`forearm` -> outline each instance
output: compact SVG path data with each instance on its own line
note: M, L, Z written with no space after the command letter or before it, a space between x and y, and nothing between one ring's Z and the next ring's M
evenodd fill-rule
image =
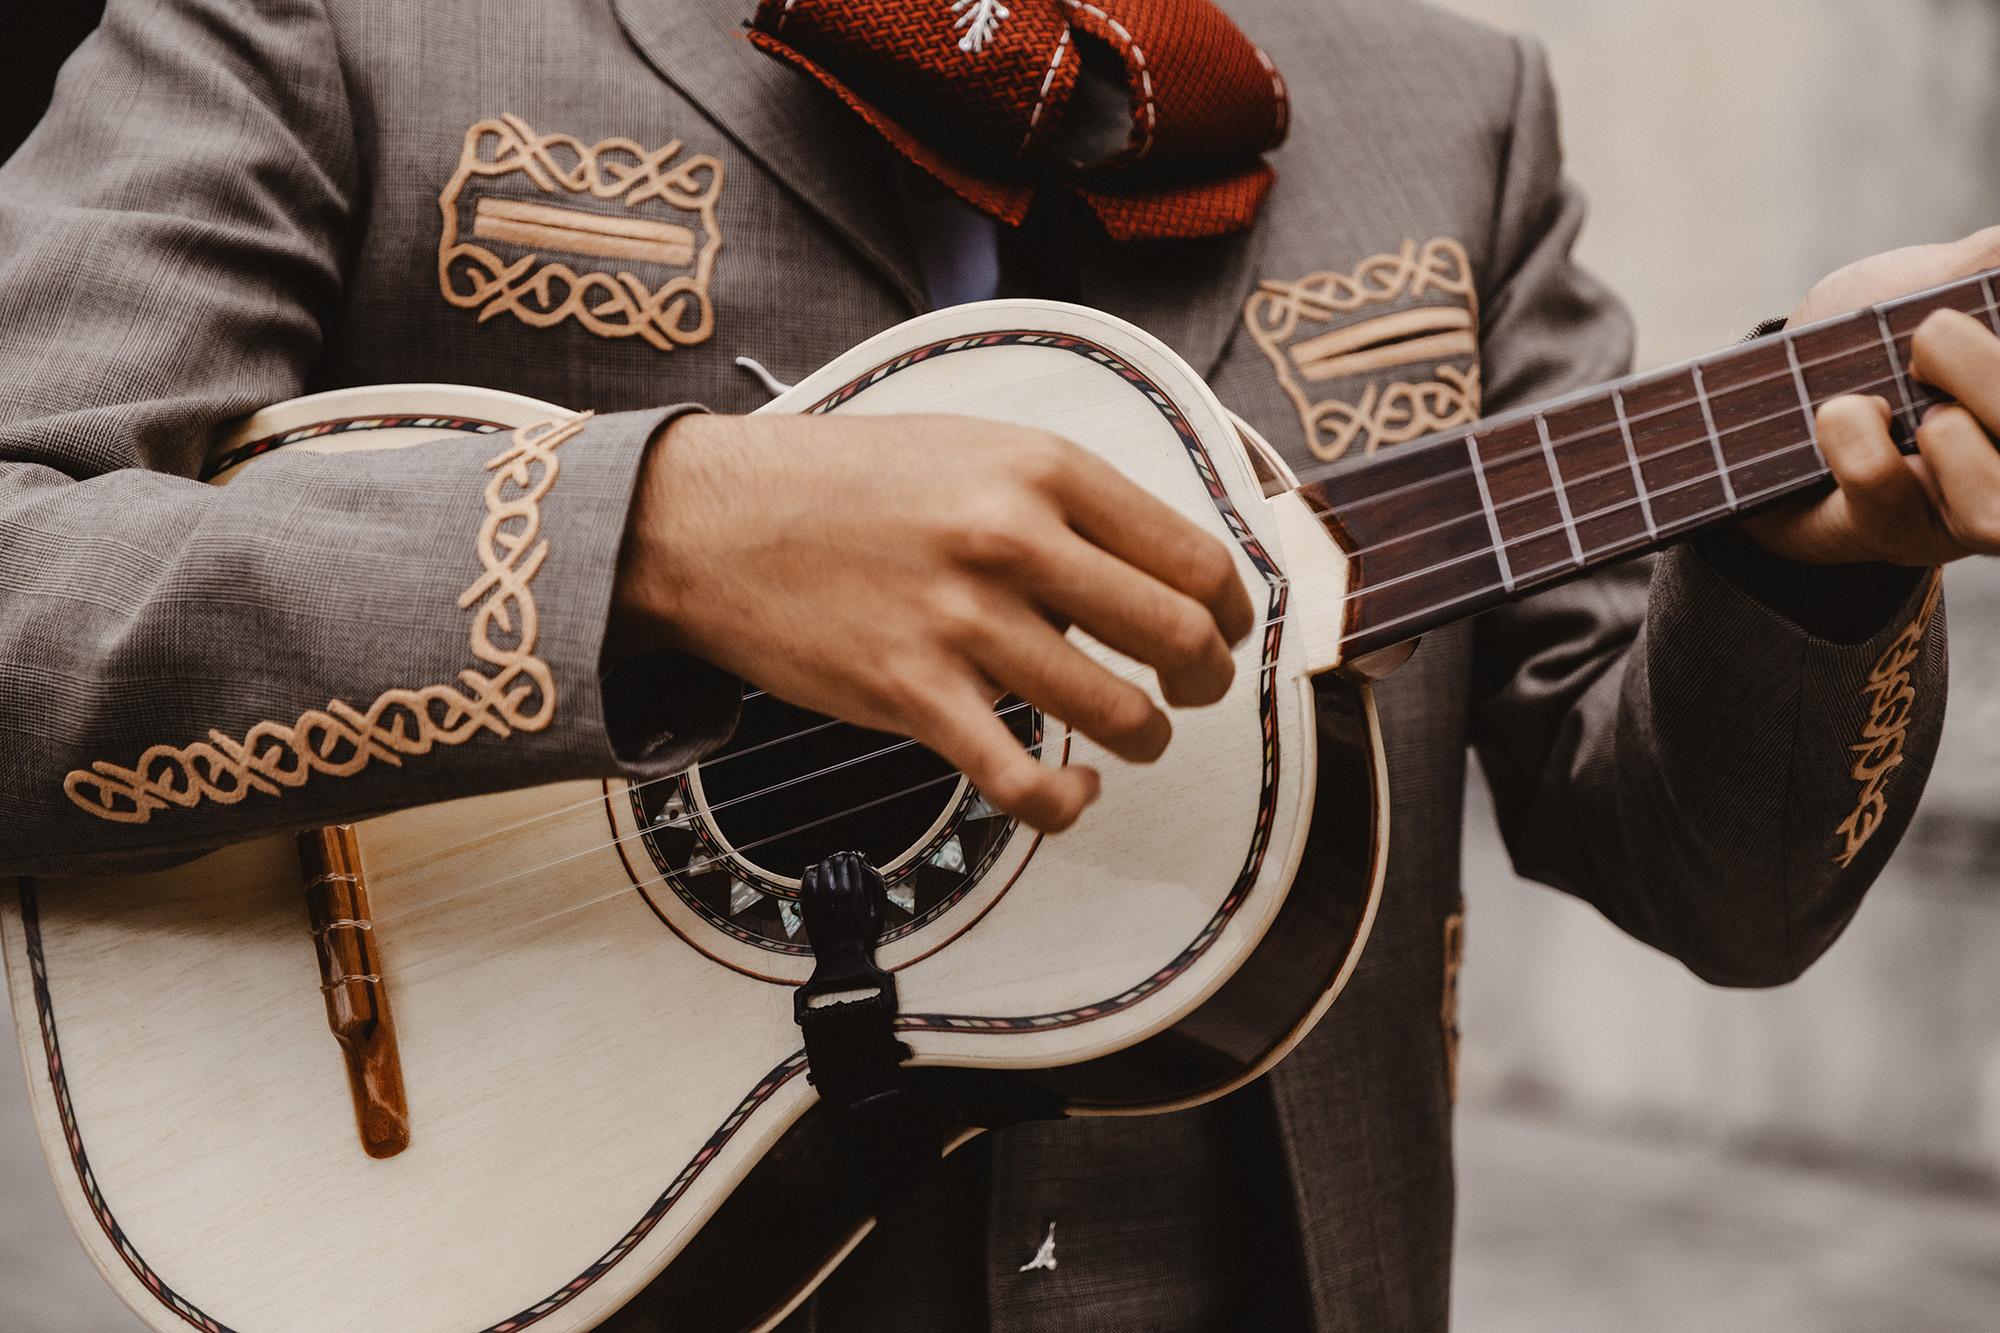
M0 869L75 869L106 857L183 852L277 828L336 822L386 808L568 778L671 771L723 734L732 716L733 685L698 669L658 677L659 693L631 688L608 704L599 671L624 519L645 446L663 414L655 411L344 456L284 453L258 461L223 489L128 468L79 482L31 464L0 465L0 654L10 665L0 724L14 739L0 785L11 818L0 826Z
M1873 637L1859 644L1836 644L1802 632L1681 547L1659 561L1640 635L1578 695L1535 773L1503 776L1497 786L1519 779L1527 795L1502 806L1523 871L1589 899L1622 929L1680 959L1705 979L1725 985L1770 985L1793 978L1834 942L1909 823L1936 750L1944 709L1945 625L1927 578ZM1496 750L1487 762L1504 768L1511 760Z

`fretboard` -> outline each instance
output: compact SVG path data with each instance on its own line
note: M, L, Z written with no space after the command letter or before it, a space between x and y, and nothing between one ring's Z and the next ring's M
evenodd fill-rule
M1366 457L1341 460L1302 475L1301 495L1349 554L1353 581L1343 648L1350 659L1459 620L1499 603L1671 542L1825 482L1829 474L1817 442L1816 410L1831 399L1853 393L1877 395L1891 403L1893 438L1909 452L1923 411L1947 399L1910 376L1910 339L1927 314L1948 306L1972 315L2000 332L1997 271L1819 324L1786 331L1670 369L1653 372Z

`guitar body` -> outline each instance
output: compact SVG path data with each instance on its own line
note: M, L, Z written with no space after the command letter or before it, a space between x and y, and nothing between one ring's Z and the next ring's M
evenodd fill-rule
M1386 782L1367 687L1312 680L1336 665L1347 564L1299 498L1259 483L1283 472L1171 352L1128 324L1074 307L1016 301L953 309L889 330L814 375L765 410L973 414L1047 428L1084 444L1229 543L1266 623L1239 648L1236 685L1216 707L1175 713L1176 738L1161 763L1129 766L1017 702L1000 708L1046 764L1090 762L1104 773L1102 798L1071 831L1046 839L1006 818L914 745L813 720L756 695L731 746L680 777L643 785L579 782L398 812L355 827L377 973L392 1010L409 1145L372 1157L357 1134L357 1096L330 1021L294 838L252 840L157 874L10 883L0 897L0 938L39 1131L71 1221L105 1277L152 1328L343 1333L362 1327L434 1333L592 1328L665 1273L647 1303L670 1329L760 1327L798 1303L865 1233L807 1081L792 991L813 969L794 897L802 867L842 846L871 851L893 904L877 957L899 980L901 1034L918 1068L976 1067L1080 1116L1166 1110L1218 1096L1275 1064L1334 999L1365 940L1381 884ZM452 430L500 430L560 415L559 409L484 390L407 386L320 394L259 413L217 455L233 467L271 448L411 447ZM1316 873L1292 885L1310 828ZM1123 675L1136 665L1092 644Z

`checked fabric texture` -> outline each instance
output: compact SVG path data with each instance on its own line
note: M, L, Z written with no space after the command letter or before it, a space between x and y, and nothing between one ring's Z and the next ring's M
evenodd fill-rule
M1290 121L1285 83L1269 57L1208 0L759 0L748 34L753 44L822 84L900 153L982 212L1018 227L1039 190L1054 186L1080 195L1115 240L1182 239L1229 234L1251 226L1276 177L1260 155L1283 141ZM1067 150L1083 99L1077 93L1087 64L1119 75L1129 95L1132 124L1127 142L1112 152L1084 162Z

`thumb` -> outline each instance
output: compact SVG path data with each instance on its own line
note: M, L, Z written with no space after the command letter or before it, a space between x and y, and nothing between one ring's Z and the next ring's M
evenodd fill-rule
M1934 248L1945 253L1940 256L1941 270L1936 280L1940 283L2000 267L2000 224L1981 229L1958 241Z
M2000 265L2000 226L1982 229L1957 241L1912 246L1876 254L1840 269L1818 283L1791 316L1793 326L1817 322L1954 281Z

